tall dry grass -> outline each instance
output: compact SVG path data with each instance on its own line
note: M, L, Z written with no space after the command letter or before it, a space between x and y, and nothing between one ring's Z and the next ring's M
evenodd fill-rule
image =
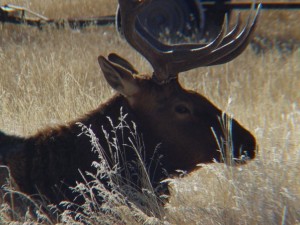
M299 66L300 52L299 48L289 52L283 52L274 48L259 56L249 47L240 57L228 64L214 67L193 70L180 78L184 86L202 93L223 110L232 114L239 121L255 134L259 145L258 157L247 165L236 168L228 168L221 164L203 165L199 170L184 178L173 180L171 185L172 191L170 202L166 206L164 220L174 224L299 224L300 218L300 177L300 151L300 93ZM31 135L44 126L70 121L96 107L111 96L112 92L105 82L98 67L96 59L99 54L106 55L111 52L116 52L130 60L141 72L150 73L152 68L117 35L113 27L91 28L81 31L60 30L48 29L41 31L23 26L0 25L0 131L22 135ZM279 28L283 28L286 23L290 24L289 31L284 33L287 39L297 40L298 36L295 22L300 22L297 16L291 24L285 16L286 22L281 24ZM270 19L269 24L265 19L257 30L275 38L271 32L279 25ZM26 1L26 4L34 4L41 9L51 1ZM49 16L61 16L59 7L54 10L49 8ZM68 4L75 6L77 1L66 1L58 5L68 8ZM87 3L86 7L94 8Z

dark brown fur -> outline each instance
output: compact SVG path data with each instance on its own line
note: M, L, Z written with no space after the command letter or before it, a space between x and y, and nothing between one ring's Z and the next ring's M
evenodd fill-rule
M107 73L104 68L104 73L110 84L120 93L115 96L95 110L81 118L66 125L55 127L47 128L28 138L12 136L0 133L0 153L2 163L8 166L14 179L21 191L31 194L41 193L55 203L65 199L73 199L75 195L68 189L69 185L74 186L76 181L83 181L77 169L84 171L93 171L91 164L98 159L97 155L91 151L92 147L89 138L85 135L78 136L82 131L76 122L80 122L91 128L99 139L101 146L107 151L108 147L101 127L109 131L110 125L107 116L116 122L120 114L120 108L129 115L129 119L135 122L139 131L143 136L146 149L146 163L149 163L150 159L157 144L162 143L157 152L163 156L161 161L162 167L158 169L153 176L152 184L157 185L164 176L162 169L163 168L170 174L175 173L176 169L191 171L195 169L198 163L210 163L214 159L221 160L216 141L211 129L212 126L219 137L224 136L217 117L221 117L222 112L200 94L190 91L184 90L176 80L164 85L159 85L147 78L133 78L130 72L121 70L113 64L106 64L114 69L121 81L116 88L108 76L115 76ZM249 158L254 158L256 145L255 138L233 119L232 126L234 149L234 157L240 158L240 147L246 152ZM126 84L126 79L130 79L131 85ZM131 160L131 154L126 152ZM131 93L130 97L125 95Z

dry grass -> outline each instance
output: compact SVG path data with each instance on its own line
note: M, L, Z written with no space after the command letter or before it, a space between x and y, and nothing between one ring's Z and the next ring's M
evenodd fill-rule
M256 135L260 149L258 157L247 165L239 168L228 168L218 164L204 165L201 169L185 178L173 181L172 197L166 208L166 220L173 224L300 224L300 181L299 177L300 171L299 151L300 147L300 82L299 78L300 70L300 49L286 54L273 49L262 55L256 55L249 47L245 53L231 63L225 65L194 70L181 77L183 85L205 95L221 108L230 113ZM6 132L24 135L30 135L46 125L69 121L96 107L112 95L112 91L106 84L99 70L96 59L99 54L106 55L110 52L116 52L130 60L142 72L151 72L149 65L122 40L117 35L113 27L92 28L79 32L75 31L50 29L41 32L35 29L21 26L0 25L0 66L1 70L0 81L0 129ZM285 22L279 23L266 16L260 25L258 32L262 32L270 38L274 38L284 34L284 40L299 40L298 17L294 17L290 15L282 17ZM58 5L53 1L29 1L25 2L49 17L61 17L63 9L67 8L70 16L82 15L78 4L83 1L66 1L59 4L61 8L52 8L46 4ZM84 1L84 8L94 10L93 1ZM107 0L105 5L104 14L112 9ZM290 29L284 32L278 32L280 29ZM285 23L289 23L289 28L284 28ZM96 10L89 14L95 15Z
M59 19L57 18L79 17L98 16L111 15L115 14L116 9L117 5L117 0L87 0L83 1L79 0L46 0L40 1L42 0L29 0L31 1L23 0L10 0L6 3L22 6L27 8L33 11L43 15L49 18L54 18Z

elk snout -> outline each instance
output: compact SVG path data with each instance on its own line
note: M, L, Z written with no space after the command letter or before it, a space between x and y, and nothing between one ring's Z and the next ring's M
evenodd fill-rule
M255 158L255 154L257 150L257 147L256 140L252 134L235 121L233 121L232 124L232 135L234 151L234 158L242 160L251 159Z

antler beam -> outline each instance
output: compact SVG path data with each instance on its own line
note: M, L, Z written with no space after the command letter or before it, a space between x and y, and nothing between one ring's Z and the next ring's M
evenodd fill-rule
M219 34L213 41L207 44L184 44L168 45L160 42L152 36L143 28L138 19L138 15L152 0L119 0L121 19L123 23L123 33L129 44L139 52L147 59L154 69L153 78L160 83L168 82L169 80L177 77L179 73L190 70L194 68L222 64L231 61L243 52L252 38L258 20L261 4L257 7L255 15L255 1L252 5L252 8L246 24L240 32L241 21L239 15L235 26L231 31L227 33L227 16Z

